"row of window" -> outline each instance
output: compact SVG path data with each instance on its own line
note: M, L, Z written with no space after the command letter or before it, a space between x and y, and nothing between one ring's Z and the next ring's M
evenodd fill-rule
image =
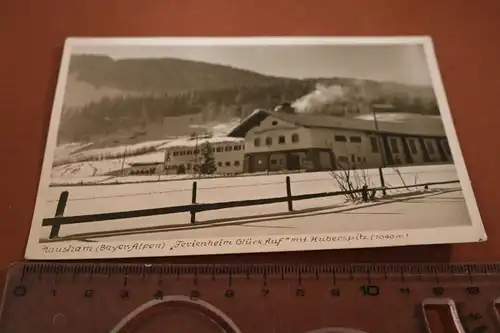
M359 136L350 136L349 139L350 142L355 143L360 143L362 142L362 138ZM334 138L335 141L340 142L347 142L347 137L342 135L335 135Z
M371 149L373 153L378 153L380 152L378 140L376 137L370 137L370 141ZM390 148L392 153L399 153L399 146L396 138L390 138L389 142L390 144ZM413 139L408 139L408 143L412 154L417 154L417 149L415 143ZM350 142L357 143L361 143L363 138L356 136L351 136L349 139ZM347 140L345 136L335 136L335 141L342 142L346 142ZM433 154L432 152L429 153Z
M298 143L299 141L299 134L295 133L291 135L291 142L294 143ZM273 145L273 138L269 137L266 137L264 142L266 146L270 146ZM279 136L278 139L278 144L286 144L287 141L286 136ZM254 146L257 147L261 146L262 142L261 143L261 138L255 138L254 141Z
M344 163L366 163L368 158L364 157L356 156L353 154L349 157L345 156L337 156L337 161ZM391 144L391 149L393 153L398 153L399 149L396 139L390 140ZM271 165L284 165L284 159L271 159L270 162ZM410 148L413 154L417 153L415 143L412 139L409 144ZM432 153L430 150L429 153L432 154L435 152L433 145L431 142L426 142L432 147ZM375 141L376 148L378 146ZM304 162L304 158L302 162Z
M407 139L408 144L411 154L416 155L418 152L414 139ZM426 141L425 144L428 153L432 155L436 153L435 147L433 142L429 141ZM393 153L397 153L399 152L399 148L396 139L392 138L391 138L391 149Z
M335 135L333 139L337 142L341 142L362 143L362 137L358 136L352 136L348 137L341 135ZM379 153L380 151L377 137L370 137L370 141L371 147L373 153ZM392 153L399 153L399 146L396 138L389 138L390 146ZM412 154L417 154L418 152L414 139L407 139L409 147ZM433 143L428 141L426 143L426 147L430 155L431 154L435 154L435 149ZM286 136L278 136L278 144L286 144ZM295 143L299 142L299 138L298 134L294 133L291 137L291 141ZM265 140L265 145L270 147L273 143L273 138L267 137ZM254 143L255 147L259 147L261 144L261 138L255 138Z
M237 160L236 160L232 163L229 161L224 162L226 163L219 162L217 163L218 167L223 167L223 166L227 167L231 167L229 166L234 165L235 167L239 167L241 164L241 162Z
M396 138L390 138L390 141L389 139L390 144L391 152L396 154L400 152L398 142ZM407 141L409 148L410 152L414 155L418 153L418 150L416 146L415 141L414 139L407 139ZM435 154L435 149L434 145L431 141L427 141L425 142L426 148L429 154Z
M380 153L379 143L377 137L370 137L370 141L371 149L373 153ZM399 147L398 142L396 138L390 138L389 140L390 148L392 153L399 153ZM417 149L415 143L413 139L408 139L409 148L412 154L417 154ZM363 138L356 136L351 136L349 139L350 142L357 143L361 143ZM347 140L345 136L335 136L335 141L342 142L346 142ZM429 153L433 154L432 152Z
M396 154L400 152L398 141L396 138L390 138L389 140L390 148L391 152ZM379 153L380 151L377 137L370 137L371 148L373 153ZM407 139L408 144L410 152L414 155L418 153L418 150L414 139ZM432 155L436 153L436 150L433 142L429 141L426 141L425 144L428 153ZM451 154L448 146L444 144L445 150L447 154Z
M212 153L219 152L224 152L239 151L244 150L244 145L235 145L233 146L216 147L211 149ZM196 155L202 152L201 151L200 149L187 149L189 150L175 151L174 151L172 155L175 156Z
M241 164L241 162L237 160L232 162L231 161L227 161L223 163L222 162L218 162L217 165L219 167L228 167L232 166L239 167ZM186 170L191 170L194 168L194 164L190 163L185 164L187 165L182 164L176 165L171 165L167 167L167 169L171 169L186 168Z
M227 152L244 150L244 145L231 145L233 146L218 147L212 148L212 152ZM352 136L348 137L341 135L334 136L334 140L338 142L346 142L348 141L354 143L362 143L362 138L358 136ZM200 149L187 149L189 150L175 151L173 152L173 156L197 155L201 153ZM380 153L379 140L375 137L370 137L370 142L372 153ZM398 141L396 138L390 138L389 141L391 152L397 154L400 152ZM409 149L412 154L417 154L418 150L414 139L407 139ZM432 155L436 153L434 144L430 141L426 141L425 143L427 151ZM291 143L299 143L299 135L295 133L291 135ZM286 136L278 136L278 144L286 144ZM273 138L267 137L265 140L265 145L269 146L273 145ZM261 146L261 138L255 138L254 143L255 147ZM444 145L444 148L447 154L451 154L448 145Z
M367 161L366 157L362 157L353 155L351 155L351 163L366 163ZM338 156L337 158L338 162L349 163L349 158L345 156Z
M270 162L271 165L284 165L285 163L284 164L284 159L271 159Z
M370 137L370 141L371 147L373 153L379 153L380 151L377 137ZM390 141L390 148L392 153L399 153L399 147L398 142L396 138L390 138L389 143ZM408 144L411 154L417 154L418 150L414 139L407 139ZM436 152L434 144L430 141L426 141L425 145L427 150L430 155L435 154ZM362 138L358 136L351 136L348 141L355 143L362 143ZM347 142L347 137L338 135L334 137L335 141L340 142ZM444 147L446 153L451 155L451 151L449 150L449 146L445 144Z

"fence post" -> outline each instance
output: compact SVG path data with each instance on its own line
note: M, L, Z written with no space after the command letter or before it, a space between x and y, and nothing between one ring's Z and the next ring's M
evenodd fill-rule
M382 193L385 197L386 193L387 195L385 185L385 181L382 168L380 168L378 169L379 173L380 182L382 189Z
M287 200L288 206L288 211L291 212L293 211L293 205L291 189L290 177L288 176L286 176L286 188L287 196L288 202Z
M191 202L192 204L196 204L197 196L197 182L195 181L192 186L192 198ZM190 221L191 224L194 224L196 220L196 212L193 208L190 213L191 214Z
M69 191L63 191L60 195L57 206L55 214L55 217L62 217L64 214L65 209L67 204L67 200L69 195ZM49 239L51 239L59 236L59 233L61 225L59 224L53 224L50 232Z
M362 190L362 201L364 202L368 202L368 187L367 185L363 185Z

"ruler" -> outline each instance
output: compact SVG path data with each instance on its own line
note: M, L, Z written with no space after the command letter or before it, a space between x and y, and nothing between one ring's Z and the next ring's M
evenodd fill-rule
M63 333L130 333L135 332L218 333L361 333L466 332L479 333L500 332L498 312L500 308L500 264L364 264L342 265L281 265L267 264L207 265L76 263L21 263L12 266L8 274L1 307L0 333Z

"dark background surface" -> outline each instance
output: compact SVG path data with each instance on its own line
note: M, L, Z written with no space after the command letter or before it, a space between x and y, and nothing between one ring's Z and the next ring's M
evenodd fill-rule
M500 155L498 151L500 120L500 38L500 1L434 0L394 0L308 1L276 0L272 2L252 0L202 0L164 1L142 0L88 0L84 1L36 0L1 0L0 5L0 103L1 113L0 148L2 159L0 166L1 183L0 190L0 270L5 270L10 262L22 260L30 226L64 39L71 36L101 37L100 36L332 36L429 35L433 37L440 67L463 153L489 238L486 243L392 248L264 254L166 258L157 260L180 262L360 262L491 261L500 260L500 225L498 221L500 198Z

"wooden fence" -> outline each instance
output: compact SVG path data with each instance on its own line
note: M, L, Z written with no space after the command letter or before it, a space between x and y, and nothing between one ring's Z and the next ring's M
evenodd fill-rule
M296 195L292 195L290 176L287 176L285 183L286 195L281 197L221 202L217 203L197 203L197 183L195 180L192 185L192 199L190 204L177 206L155 208L117 212L101 213L73 216L64 216L64 212L66 207L69 195L69 191L63 191L60 196L56 210L55 217L43 219L42 226L51 226L51 231L49 237L51 239L58 237L60 229L62 225L107 221L143 217L181 213L185 212L190 214L190 221L193 225L196 220L196 213L200 212L232 208L254 206L281 203L287 203L288 211L293 212L293 202L303 200L361 193L362 201L366 202L370 200L370 193L374 193L378 191L417 188L421 187L426 189L430 186L459 183L458 180L427 183L394 187L386 187L368 188L368 186L363 186L363 188L349 191L336 191Z

